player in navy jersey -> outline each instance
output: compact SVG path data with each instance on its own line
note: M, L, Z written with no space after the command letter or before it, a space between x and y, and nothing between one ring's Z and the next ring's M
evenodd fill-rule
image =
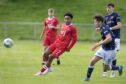
M102 46L95 54L92 58L89 66L88 69L86 77L84 80L87 81L89 81L90 78L94 68L94 66L99 60L103 59L105 70L106 71L110 69L116 71L114 70L118 70L119 72L120 77L122 75L122 71L123 67L121 66L111 66L110 68L110 64L115 58L116 53L115 52L115 41L114 41L115 39L113 34L108 25L104 24L104 20L102 16L101 15L97 15L95 16L94 17L94 23L96 31L101 33L101 39L102 37L101 41L100 41L93 46L92 48L93 52L97 47Z
M113 3L109 3L109 5L108 3L106 8L108 13L104 18L104 20L105 24L109 25L110 29L110 31L111 29L114 34L115 38L116 49L115 47L115 50L116 52L119 51L120 47L120 33L121 23L121 19L119 15L115 12L114 11L114 7L115 7ZM111 76L109 77L115 77L114 71L111 71ZM117 62L116 57L114 61L113 59L112 65L116 65L116 60ZM103 74L103 76L106 76L107 74L108 73L104 71Z

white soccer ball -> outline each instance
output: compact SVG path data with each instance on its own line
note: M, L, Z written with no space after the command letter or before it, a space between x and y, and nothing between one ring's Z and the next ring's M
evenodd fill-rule
M3 40L5 41L3 43L6 48L11 48L13 45L13 40L11 38L7 38Z

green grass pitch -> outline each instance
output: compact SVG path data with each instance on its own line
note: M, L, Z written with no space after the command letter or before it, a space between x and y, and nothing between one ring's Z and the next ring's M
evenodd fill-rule
M37 77L33 75L38 71L39 71L41 64L41 56L43 48L40 41L15 41L13 47L9 49L3 47L2 41L0 41L0 84L126 84L126 70L125 66L126 62L126 55L125 57L126 48L125 44L121 44L121 50L118 54L117 59L118 57L118 63L116 64L123 64L124 66L124 74L120 77L118 76L118 72L116 72L116 77L114 78L110 78L109 76L110 72L108 75L108 77L104 78L100 75L102 75L102 61L99 61L96 65L90 82L82 82L83 79L86 74L87 68L90 61L90 59L95 52L91 51L91 47L93 44L94 43L86 42L78 42L71 51L70 53L64 53L61 57L61 65L56 65L56 61L54 61L52 67L53 71L47 75L42 77Z

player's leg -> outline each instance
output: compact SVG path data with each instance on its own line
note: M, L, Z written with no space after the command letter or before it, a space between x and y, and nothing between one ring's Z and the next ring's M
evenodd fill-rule
M120 39L115 39L115 40L116 49L114 49L118 52L120 49Z
M43 62L44 64L42 65L46 64L49 58L49 56L51 53L51 52L47 47L44 51L44 53L42 57L43 57Z
M107 51L106 50L104 59L105 69L106 73L108 69L109 70L110 69L112 71L118 71L119 72L119 76L121 76L123 72L123 70L122 72L123 66L121 66L111 65L111 62L115 59L116 55L116 52L113 50L109 50L111 51ZM109 66L110 65L112 66Z
M45 59L46 63L44 64L47 64L49 57L50 53L51 55L51 50L50 52L49 48L47 48L44 53L43 56ZM45 65L43 66L42 66L41 70L34 75L39 76L43 75L43 73L41 73L45 70L46 70L47 67Z
M57 61L57 65L60 65L61 64L60 59L61 58L56 58Z
M55 57L52 53L51 55L50 53L49 58L46 64L47 65L44 65L41 69L41 75L45 75L49 73L47 72L50 72L50 69L52 62L55 58Z
M50 44L49 39L50 38L45 37L44 40L43 44L44 48L44 53L42 55L42 65L46 64L47 60L48 60L48 56L46 56L46 53L45 53Z
M104 71L102 76L105 77L107 76L107 72L110 68L109 67L114 59L115 59L116 55L115 50L111 50L107 51L104 51L104 56L103 61L104 67Z
M61 54L65 52L65 49L63 48L59 49L56 49L54 52L55 56L56 54L57 65L61 65L59 64L61 63L59 57L60 59Z
M115 48L116 54L120 49L120 39L115 39L115 40L116 50ZM117 61L116 57L112 62L112 66L116 66L117 62ZM111 74L110 77L115 77L115 74L113 70L111 70Z
M104 65L105 71L106 73L109 69L110 71L110 69L109 65L104 64L106 65Z
M118 71L119 72L119 76L121 76L123 73L123 66L111 66L110 69L114 71Z
M56 56L55 57L52 53L51 55L50 53L49 58L46 65L49 69L51 66L52 62Z
M111 66L112 58L115 58L115 54L112 54L112 50L108 50L110 51L104 51L104 55L103 62L104 71L102 76L105 77L107 76L107 71L110 70L110 66L109 68L110 64ZM114 50L113 49L113 51L114 51Z
M119 66L115 65L117 66L113 65L115 66L111 65L110 68L111 71L118 71L119 72L119 76L121 76L123 73L123 66Z
M95 54L93 58L91 59L90 66L89 66L87 71L87 75L84 80L87 81L89 81L90 78L94 68L95 63L102 59L103 59L104 55L104 51L101 47Z
M48 58L46 57L49 57L44 55L46 54L43 54L42 55L42 65L45 65L47 61ZM48 47L49 46L44 46L44 53L46 53L45 52Z
M109 66L108 68L110 61L110 59L108 55L106 53L108 52L105 52L105 55L103 59L103 72L102 76L105 77L107 76L107 71L109 70Z
M61 50L57 48L56 47L54 51L53 49L53 51L49 56L49 58L46 64L47 65L44 65L41 69L42 76L43 75L49 74L48 73L50 70L51 65L53 60L58 57L63 53L64 53L64 49L61 49ZM50 46L49 49L51 48Z
M119 72L119 76L121 76L123 73L123 66L111 65L110 67L111 71L118 71ZM112 58L112 62L114 60L116 56L116 52L114 50L111 55L109 52L109 55L113 56Z
M47 58L44 60L46 60L46 64L43 66L42 66L41 70L37 73L34 75L39 76L44 75L44 73L43 72L47 69L48 69L49 71L50 67L49 70L47 66L46 65L49 59L49 55L51 55L53 51L54 51L56 47L55 46L57 45L53 44L49 46L45 51L43 55L43 57Z
M49 58L49 56L51 53L52 52L55 50L56 46L56 44L54 43L52 44L47 48L45 50L43 56L44 59L43 59L47 64L47 62Z
M98 61L102 59L102 58L98 56L94 56L91 60L90 65L88 68L87 73L87 75L85 79L83 80L88 81L89 81L90 78L94 68L94 66Z
M49 43L52 44L54 43L57 37L55 35L53 38L49 38ZM60 58L56 58L57 65L60 65L61 61L60 63Z

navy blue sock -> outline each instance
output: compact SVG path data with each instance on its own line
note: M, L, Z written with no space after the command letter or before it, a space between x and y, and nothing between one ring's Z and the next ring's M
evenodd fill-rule
M94 67L88 67L87 76L89 78L90 78L93 71Z
M117 60L116 59L112 61L112 65L114 65L115 67Z
M112 70L119 70L120 68L120 66L113 66L112 64L111 69Z

